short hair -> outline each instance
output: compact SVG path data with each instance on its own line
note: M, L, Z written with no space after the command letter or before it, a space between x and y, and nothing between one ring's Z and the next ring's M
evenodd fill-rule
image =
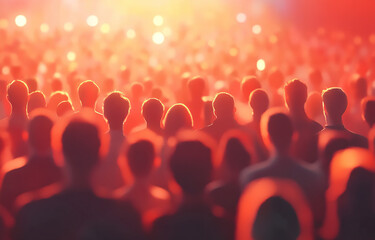
M109 122L114 121L119 121L123 122L126 118L129 112L130 108L130 102L122 93L118 91L115 91L111 93L104 99L103 106L103 112L105 117Z
M367 97L363 99L361 103L362 107L362 112L364 120L367 122L370 127L372 127L375 123L375 97Z
M241 82L241 91L246 100L248 99L250 94L256 89L262 88L260 83L255 76L246 76L246 78L245 76Z
M153 144L150 141L146 140L140 140L130 145L127 152L127 158L129 166L130 169L133 175L137 177L144 177L149 175L153 167L155 156L155 152Z
M44 94L40 91L34 91L29 95L29 99L28 103L27 108L28 113L30 113L34 110L38 108L45 108L46 106L46 99Z
M323 90L322 94L322 98L326 112L331 115L342 116L346 110L348 103L347 96L344 91L341 88L335 87L331 88L329 88L325 90Z
M268 109L269 105L269 99L267 93L262 89L257 89L253 91L252 91L249 97L249 104L255 113L256 112L263 113Z
M173 106L169 108L164 119L164 122L165 132L167 136L170 135L176 134L178 130L185 129L191 129L193 126L193 121L192 116L189 109L183 104L174 104Z
M99 149L101 143L98 130L96 126L90 123L80 120L73 120L68 124L63 133L62 138L62 147L66 162L70 167L80 171L84 171L91 170L97 163L99 159Z
M36 79L34 78L29 78L25 80L26 85L27 84L29 91L29 93L31 93L37 90L38 86L38 83Z
M57 116L59 116L60 117L69 112L73 112L74 110L71 102L69 101L63 101L59 103L56 110Z
M304 106L305 103L307 99L307 88L306 84L302 82L298 79L293 79L285 84L284 90L285 92L285 98L286 102L289 107L300 105Z
M195 77L194 77L189 80L188 80L187 84L190 94L198 96L203 96L206 86L205 81L201 76L197 76Z
M79 98L83 105L94 105L99 95L100 90L96 83L91 80L86 80L80 84L78 88L78 92Z
M228 93L222 92L220 93L218 93L215 97L212 104L215 112L215 114L218 118L219 117L226 115L232 115L234 114L235 106L234 99L232 95Z
M240 171L249 165L251 161L251 156L250 154L244 146L241 141L241 140L235 137L230 137L232 138L229 138L226 144L224 154L224 163L232 170L236 171Z
M284 113L280 112L272 114L271 114L268 119L267 125L267 129L270 139L271 142L277 147L281 147L283 148L289 146L292 140L293 132L293 127L291 119Z
M28 95L29 91L27 86L23 81L17 80L13 80L8 86L7 91L7 95L8 99L12 106L26 106L26 105L28 101Z
M163 116L163 115L165 108L163 104L159 99L155 98L151 98L147 100L142 104L142 114L144 118L147 122L151 120L156 120L160 121Z
M30 145L35 148L40 149L45 149L50 147L51 141L51 132L53 125L54 124L52 119L46 114L38 114L34 116L33 116L28 123L28 140Z
M170 167L173 175L176 181L181 187L184 192L191 194L201 194L204 190L206 186L211 180L211 175L213 168L211 156L211 150L200 141L186 141L178 143L170 159Z

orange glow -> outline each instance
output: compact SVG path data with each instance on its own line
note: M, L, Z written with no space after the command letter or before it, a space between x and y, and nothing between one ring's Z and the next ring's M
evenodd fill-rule
M9 24L9 22L5 19L0 19L0 29L4 29L8 28Z
M66 56L69 62L70 61L72 62L76 60L76 56L75 52L71 51L69 51Z
M134 29L128 29L126 33L127 38L132 39L134 39L136 37L136 33Z
M103 34L108 34L110 32L111 28L109 24L105 23L101 25L100 30Z
M242 23L246 22L247 18L247 15L244 13L238 13L236 17L237 22Z
M42 33L46 33L49 32L50 28L48 24L45 23L41 24L40 29L40 30Z
M74 28L74 27L73 23L69 22L66 22L64 25L64 30L67 32L71 32Z
M153 22L155 26L162 26L164 22L164 18L162 16L158 15L153 18Z
M255 25L252 27L252 31L255 35L259 35L262 31L262 27L259 25Z

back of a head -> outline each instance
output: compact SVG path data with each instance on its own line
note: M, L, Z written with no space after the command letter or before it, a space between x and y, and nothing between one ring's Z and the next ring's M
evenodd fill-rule
M184 192L193 195L202 194L206 186L211 179L211 175L213 167L212 163L211 154L211 150L200 141L187 141L178 143L170 159L170 167L173 175L176 181L181 187Z
M72 104L70 101L63 101L59 103L57 107L56 112L58 117L61 117L69 113L73 113L74 111Z
M163 116L164 110L165 109L163 103L158 99L154 98L150 98L143 103L142 108L142 114L146 122L160 122Z
M86 172L91 170L99 160L99 149L101 144L98 130L96 126L90 123L84 121L78 120L73 120L68 124L63 133L62 138L62 142L63 152L67 165L71 168L78 171Z
M284 82L284 78L285 78L283 73L278 69L274 69L269 75L268 79L269 85L271 89L278 89L283 86Z
M167 111L164 122L165 132L166 135L172 135L176 134L179 130L184 129L190 129L193 127L193 123L192 116L189 110L185 105L181 104L175 104Z
M139 98L143 95L144 89L143 84L139 82L136 82L132 83L131 87L130 91L131 89L131 94L133 98Z
M361 104L362 106L362 112L364 120L365 120L370 127L372 127L375 123L375 98L373 97L368 97L363 99Z
M46 99L44 94L40 91L33 91L29 96L28 104L27 107L27 111L29 114L34 110L38 108L45 108L46 106Z
M249 100L249 104L253 110L253 112L258 114L260 115L262 114L268 109L269 105L269 99L267 93L262 89L255 89L250 95Z
M130 108L130 101L120 92L116 91L111 93L104 99L103 106L103 110L104 116L108 121L110 124L113 123L123 123L125 120L129 112Z
M31 93L37 90L38 86L37 80L34 78L29 78L25 80L26 85L27 84L29 91L29 93Z
M202 77L198 76L190 79L187 84L189 92L191 97L202 97L204 93L206 86L205 81Z
M256 89L261 88L261 84L260 83L255 76L246 76L248 77L244 77L241 83L241 90L243 97L246 101L248 100L251 93Z
M356 167L351 173L347 183L346 191L349 195L352 204L356 204L353 207L361 208L372 207L371 204L374 198L374 186L375 174L367 169L360 167ZM370 211L372 209L364 209Z
M296 213L292 205L282 198L277 196L275 196L266 200L259 208L254 222L253 231L253 236L255 240L296 240L300 234L300 226L298 218Z
M34 116L33 116L29 122L28 123L28 140L31 147L38 152L45 152L51 149L51 131L53 126L53 122L51 118L49 116L45 114L38 114Z
M233 137L229 139L226 145L225 151L224 154L224 163L232 170L236 171L240 171L249 165L251 160L251 156L247 150L238 138Z
M28 101L28 97L29 91L27 86L24 82L19 80L15 80L8 85L7 93L8 101L11 103L12 107L26 107Z
M227 93L223 92L221 92L216 95L213 101L213 106L215 114L218 118L233 117L235 110L235 105L233 96Z
M155 152L153 144L149 141L147 140L141 140L137 142L130 145L127 152L127 158L129 167L132 173L135 177L147 177L150 173L153 167L155 156Z
M367 96L367 82L366 78L362 77L361 77L354 79L350 82L350 86L353 91L353 97L357 100L359 100Z
M99 96L99 88L96 83L90 80L86 80L80 84L78 88L78 92L79 98L81 102L83 107L91 107L91 108L95 107L95 105L96 101Z
M303 108L305 103L307 99L307 88L306 84L297 79L293 79L286 84L284 88L285 94L285 99L288 106L291 111L295 110L297 108Z
M328 88L322 92L322 98L324 106L325 112L331 116L337 117L341 117L344 113L347 107L348 103L347 97L344 91L340 88Z
M293 132L293 128L291 120L285 113L278 112L280 113L275 113L270 115L267 122L267 129L270 141L271 141L276 148L282 149L286 150L290 145L292 140Z
M50 97L47 104L47 108L51 110L52 111L56 111L58 104L64 101L69 101L69 96L67 92L59 91L56 92L53 92Z

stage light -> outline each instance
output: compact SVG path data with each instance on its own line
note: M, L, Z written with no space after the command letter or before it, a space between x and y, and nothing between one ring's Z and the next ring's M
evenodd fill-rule
M15 24L19 27L24 27L27 23L27 18L23 15L19 15L17 16L16 16L15 20Z
M110 25L106 23L104 24L102 24L100 28L100 31L104 34L108 34L110 31Z
M66 22L64 25L64 30L67 32L69 32L73 31L74 27L73 23L70 22Z
M247 18L247 15L244 13L238 13L236 17L237 22L242 23L246 22Z
M262 31L262 27L261 26L257 24L258 25L254 25L252 28L252 32L257 35L259 35Z
M162 26L164 22L164 20L162 16L158 15L153 18L153 22L155 26Z
M163 43L165 39L164 34L160 32L157 32L153 34L152 39L155 44L159 45Z
M88 16L86 21L88 25L88 26L93 27L97 26L99 22L99 21L98 17L94 15L89 15L91 16Z
M73 62L74 60L75 62L76 56L75 52L71 51L69 51L66 56L68 60L69 61Z
M134 39L136 37L136 33L134 29L128 29L126 33L127 38L132 39Z
M42 25L41 23L40 30L42 33L48 33L50 28L49 29L49 25L45 23L43 23Z
M6 19L0 19L0 29L4 29L8 28L9 23L8 22Z
M257 62L257 69L260 71L264 71L266 67L266 64L264 60L263 59L259 59Z

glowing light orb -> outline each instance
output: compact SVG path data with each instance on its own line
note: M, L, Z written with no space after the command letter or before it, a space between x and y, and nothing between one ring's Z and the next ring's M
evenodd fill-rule
M242 23L246 22L247 18L247 15L244 13L238 13L236 17L236 19L238 23Z
M134 39L136 37L136 33L134 29L128 29L126 33L127 38L132 39Z
M164 34L160 32L157 32L153 34L152 39L153 42L158 45L162 44L164 42L165 38Z
M2 69L2 73L3 75L7 75L10 74L10 67L6 66L5 65Z
M259 35L262 31L262 27L261 26L257 24L258 25L254 25L252 28L252 31L255 35Z
M19 27L24 27L27 23L27 18L23 15L19 15L17 16L16 16L15 20L15 24Z
M68 60L69 61L73 62L74 60L75 62L76 56L75 52L71 51L69 51L66 56Z
M104 24L102 24L100 28L100 31L104 34L108 34L110 31L110 25L106 23Z
M257 62L257 69L260 71L264 71L266 67L266 64L264 60L263 59L259 59Z
M49 25L45 23L43 23L42 25L41 23L40 30L42 33L48 33L50 29Z
M153 22L155 26L162 26L164 22L164 20L162 16L158 15L153 18Z
M64 25L64 30L67 32L69 32L73 31L74 27L73 23L70 22L66 22Z
M98 17L94 15L89 15L91 16L88 16L86 21L88 25L88 26L93 27L97 26L99 22L99 21Z

